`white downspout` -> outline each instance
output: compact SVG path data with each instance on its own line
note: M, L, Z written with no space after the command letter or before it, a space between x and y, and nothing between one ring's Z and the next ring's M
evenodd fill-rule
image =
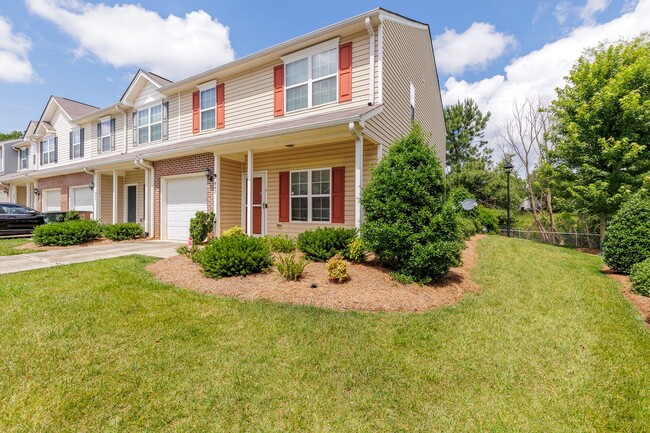
M378 26L378 60L377 58L378 66L378 92L377 99L379 104L383 104L383 40L384 27L383 22L383 18L380 14L380 22Z
M142 158L139 157L133 161L135 165L144 169L145 171L145 186L144 190L146 207L145 205L145 225L144 230L149 233L149 237L153 237L153 223L152 219L153 211L153 166Z
M355 227L360 230L361 226L362 214L361 202L360 202L363 183L363 136L361 131L357 127L359 123L351 122L349 124L349 130L351 134L355 136Z
M368 31L369 35L369 49L370 55L369 59L370 65L369 64L370 69L369 74L370 78L369 83L369 98L368 105L370 106L374 105L375 81L375 33L371 22L370 17L365 17L365 25Z

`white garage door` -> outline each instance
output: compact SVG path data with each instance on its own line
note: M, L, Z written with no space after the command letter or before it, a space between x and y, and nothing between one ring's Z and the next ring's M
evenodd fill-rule
M79 211L84 211L93 212L93 194L92 190L88 187L84 186L85 187L78 187L70 188L69 192L70 198L70 208Z
M43 192L43 211L61 211L61 193L60 188L56 190L49 190Z
M197 211L207 211L207 184L205 176L194 177L171 179L167 180L166 197L166 215L167 239L176 240L187 240L189 236L189 223Z

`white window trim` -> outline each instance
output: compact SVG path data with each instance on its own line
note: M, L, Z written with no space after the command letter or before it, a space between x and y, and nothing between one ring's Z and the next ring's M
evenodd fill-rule
M217 120L216 119L217 114L216 111L216 106L217 90L216 92L217 80L212 80L212 81L198 85L197 88L199 91L199 122L200 132L206 131L210 131L216 129ZM201 101L202 95L200 94L204 91L212 89L214 87L215 95L215 105L211 108L201 109ZM210 110L214 110L215 116L215 127L203 129L202 124L202 116L203 112Z
M289 172L289 221L292 223L326 224L331 224L332 216L332 167L323 167L321 168L313 168L297 170L293 170ZM324 170L328 170L330 174L330 194L320 194L312 195L312 172L317 171L322 171ZM312 218L312 198L317 198L320 197L329 197L330 210L329 215L329 219L326 221L319 220L315 222ZM293 173L306 172L308 172L308 177L307 181L308 187L308 191L307 195L299 195L295 196L291 194L291 186L292 184L291 179ZM307 221L293 220L292 205L292 198L299 198L306 197L308 200L308 217Z
M108 152L112 151L111 146L111 135L112 135L110 130L111 118L110 116L105 116L107 117L100 118L100 131L104 132L103 131L103 124L108 121L108 131L109 129L108 135L102 135L99 137L101 144L101 153ZM104 149L104 138L107 138L105 137L109 137L109 145L108 149Z
M138 205L139 185L136 183L130 183L124 185L124 204L123 221L128 223L128 189L131 185L136 187L136 220L135 222L139 224L138 217Z
M145 144L149 144L158 142L162 141L163 131L162 132L163 116L163 103L162 99L160 100L142 107L138 108L136 114L137 128L136 126L137 134L137 141L136 145ZM148 130L148 134L149 140L146 142L140 142L140 138L139 131L141 127L139 124L140 122L139 113L145 110L149 110L149 119L151 119L150 108L158 106L161 108L161 114L160 121L153 124L149 123L147 126ZM161 124L161 138L156 140L151 140L151 126L157 124Z
M312 77L312 56L335 49L337 50L337 71L331 75L318 78L316 81L319 81L334 77L336 78L336 95L338 95L339 89L339 76L338 72L339 66L338 52L339 50L340 38L333 39L291 54L281 57L284 63L284 109L285 113L293 113L313 108L313 86L314 80ZM290 86L286 84L287 65L296 61L304 59L305 57L308 62L307 70L308 72L307 81ZM307 107L291 110L287 109L288 100L287 95L287 90L307 84ZM318 107L336 103L338 102L338 96L332 101L316 105Z
M72 130L72 135L74 139L75 134L78 134L79 138L79 142L77 146L79 149L79 156L75 156L75 145L73 141L72 146L72 152L71 159L74 159L81 158L81 148L83 144L82 142L81 144L81 128L77 128Z
M42 153L41 161L43 166L54 164L54 161L51 160L53 155L55 155L56 150L55 145L55 136L49 136L43 138L41 147ZM48 147L51 140L52 145L52 149L45 152L45 144L48 143ZM45 155L48 154L48 160L49 161L45 162Z
M18 162L18 171L25 170L29 168L29 147L24 147L19 149ZM26 154L23 160L22 154L24 150ZM24 168L22 163L24 159L25 162L26 162L25 166Z

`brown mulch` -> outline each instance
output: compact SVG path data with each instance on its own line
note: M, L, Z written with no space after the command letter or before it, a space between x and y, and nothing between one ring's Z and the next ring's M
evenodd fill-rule
M344 284L337 284L328 281L324 263L311 263L306 267L301 280L297 282L285 281L274 269L267 273L241 277L214 279L203 276L199 267L186 257L181 255L158 261L146 267L155 277L164 282L199 292L248 300L257 299L265 299L275 302L299 304L341 310L370 311L398 311L423 312L433 308L451 304L459 300L465 293L478 291L479 287L471 280L469 275L478 258L477 247L478 240L485 236L479 235L467 241L467 247L463 254L463 265L457 268L452 268L448 275L436 283L422 286L415 284L403 285L397 282L389 275L389 271L376 265L350 263L347 268L351 280ZM312 283L317 283L317 288L311 288Z
M17 250L21 249L40 250L44 251L59 250L63 250L83 247L87 247L104 245L109 244L116 243L116 241L113 241L107 238L100 238L84 243L75 245L65 246L42 246L35 243L31 242L14 247ZM119 242L122 243L138 242L146 238L139 238L137 239L121 241Z
M611 278L620 283L620 289L623 295L636 307L646 324L650 327L650 297L639 295L631 292L631 283L628 276L612 271L609 267L605 266L603 272Z

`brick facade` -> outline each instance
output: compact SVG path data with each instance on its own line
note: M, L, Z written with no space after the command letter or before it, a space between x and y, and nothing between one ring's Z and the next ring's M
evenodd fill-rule
M154 230L155 238L161 238L161 178L169 176L175 176L187 174L203 174L205 169L208 168L214 172L214 155L211 153L200 154L153 162L154 170ZM209 182L207 188L207 195L206 200L208 212L214 209L214 182Z
M81 173L77 173L40 179L38 182L38 187L40 191L51 189L61 189L61 211L69 211L69 187L86 186L93 180L93 176L89 174L82 172ZM38 198L40 209L43 209L42 198L43 194L40 194Z

